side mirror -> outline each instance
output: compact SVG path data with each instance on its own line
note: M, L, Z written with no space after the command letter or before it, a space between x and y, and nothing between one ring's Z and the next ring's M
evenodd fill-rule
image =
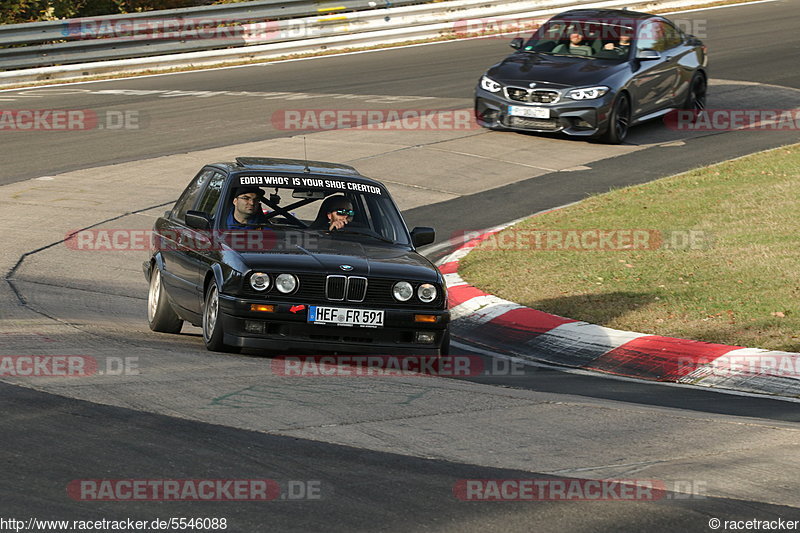
M644 50L638 50L636 55L636 59L645 60L657 60L661 59L661 55L658 51L646 49Z
M512 40L509 45L512 48L516 50L520 50L523 46L524 42L524 38L518 37Z
M199 230L209 230L211 227L211 217L207 214L203 212L190 210L185 213L185 224L191 228Z
M435 238L435 229L428 227L415 227L411 232L411 237L414 247L418 247L426 245L434 242Z

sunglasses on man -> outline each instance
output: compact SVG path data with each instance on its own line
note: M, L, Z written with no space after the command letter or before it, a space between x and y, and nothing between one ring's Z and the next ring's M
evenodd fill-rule
M355 215L355 211L351 209L336 209L335 211L338 215L352 217Z

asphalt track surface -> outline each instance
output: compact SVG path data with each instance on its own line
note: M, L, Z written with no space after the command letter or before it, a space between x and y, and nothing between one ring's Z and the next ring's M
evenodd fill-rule
M708 531L707 519L798 519L798 504L772 504L753 490L753 499L714 497L686 500L673 495L658 502L574 502L462 503L453 497L452 488L458 479L552 478L554 470L495 468L439 458L433 449L429 458L378 451L189 420L67 398L0 383L4 473L0 488L0 517L78 519L131 517L146 520L176 516L226 516L233 531L297 530L622 531ZM4 107L22 108L35 98L37 108L138 109L152 127L126 133L124 139L95 131L83 133L60 145L51 133L26 133L4 138L4 153L15 155L0 168L3 184L78 169L298 133L261 129L252 116L268 117L287 102L255 99L173 98L103 95L87 104L86 93L22 98L11 92L0 92ZM432 97L431 108L463 108L481 71L508 51L503 40L471 41L279 64L80 85L71 88L167 90L310 92L328 94ZM652 148L595 162L581 173L554 173L407 211L409 225L434 225L440 237L464 229L480 229L616 187L649 180L797 140L797 134L740 132L694 138L676 148ZM692 418L702 424L737 419L745 426L796 429L800 414L794 403L528 368L524 376L473 378L472 382L506 391L530 391L551 396L553 401L608 403ZM785 50L798 50L797 1L686 14L708 22L706 41L713 55L712 76L800 88L800 74L790 53L777 54L774 36L780 36ZM280 480L322 480L321 500L232 503L75 502L65 496L65 485L74 478L209 479L253 478L258 476ZM365 97L358 101L375 108L425 107L425 101ZM198 339L156 342L189 352ZM312 107L337 106L337 100L320 97ZM128 341L132 350L150 340L132 337ZM633 140L659 126L645 125ZM775 463L797 464L776 455ZM469 213L469 228L464 228L464 213ZM124 332L112 341L126 341ZM724 459L714 466L726 469Z

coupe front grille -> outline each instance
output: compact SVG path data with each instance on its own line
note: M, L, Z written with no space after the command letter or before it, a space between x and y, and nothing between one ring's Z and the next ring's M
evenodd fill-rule
M554 131L561 128L559 121L554 119L539 119L524 117L510 116L505 118L508 126L513 127L549 131Z
M528 94L528 90L524 89L509 87L507 90L508 98L512 100L523 102L527 102Z
M327 299L335 301L344 301L347 284L347 277L340 275L332 275L327 277L325 294Z
M526 103L537 103L550 104L555 103L559 100L560 94L558 91L541 89L529 89L513 87L507 87L506 92L508 99Z
M367 279L363 277L358 276L328 275L326 285L326 299L334 301L341 301L346 300L350 302L363 302L366 295L367 283Z
M351 276L348 281L347 300L351 302L363 302L366 295L367 283L367 279L363 277Z
M298 273L299 287L294 293L287 295L278 292L273 284L267 291L256 291L250 285L245 278L244 289L247 295L251 297L296 303L301 302L307 303L342 302L362 303L366 305L399 307L414 306L437 307L442 304L443 296L441 289L434 302L422 303L415 297L407 302L398 302L392 295L393 285L399 280L380 278L369 278L361 276L332 275L305 273ZM420 282L411 282L415 289Z

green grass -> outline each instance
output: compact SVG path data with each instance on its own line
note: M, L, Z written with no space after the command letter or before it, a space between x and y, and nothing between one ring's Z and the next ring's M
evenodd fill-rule
M793 145L652 182L599 195L567 208L531 218L506 231L569 229L626 229L696 231L706 238L708 245L693 249L647 249L610 251L525 249L503 250L491 244L513 237L501 235L474 250L461 263L460 274L466 281L490 293L539 310L623 330L777 350L800 351L800 201L800 145Z

